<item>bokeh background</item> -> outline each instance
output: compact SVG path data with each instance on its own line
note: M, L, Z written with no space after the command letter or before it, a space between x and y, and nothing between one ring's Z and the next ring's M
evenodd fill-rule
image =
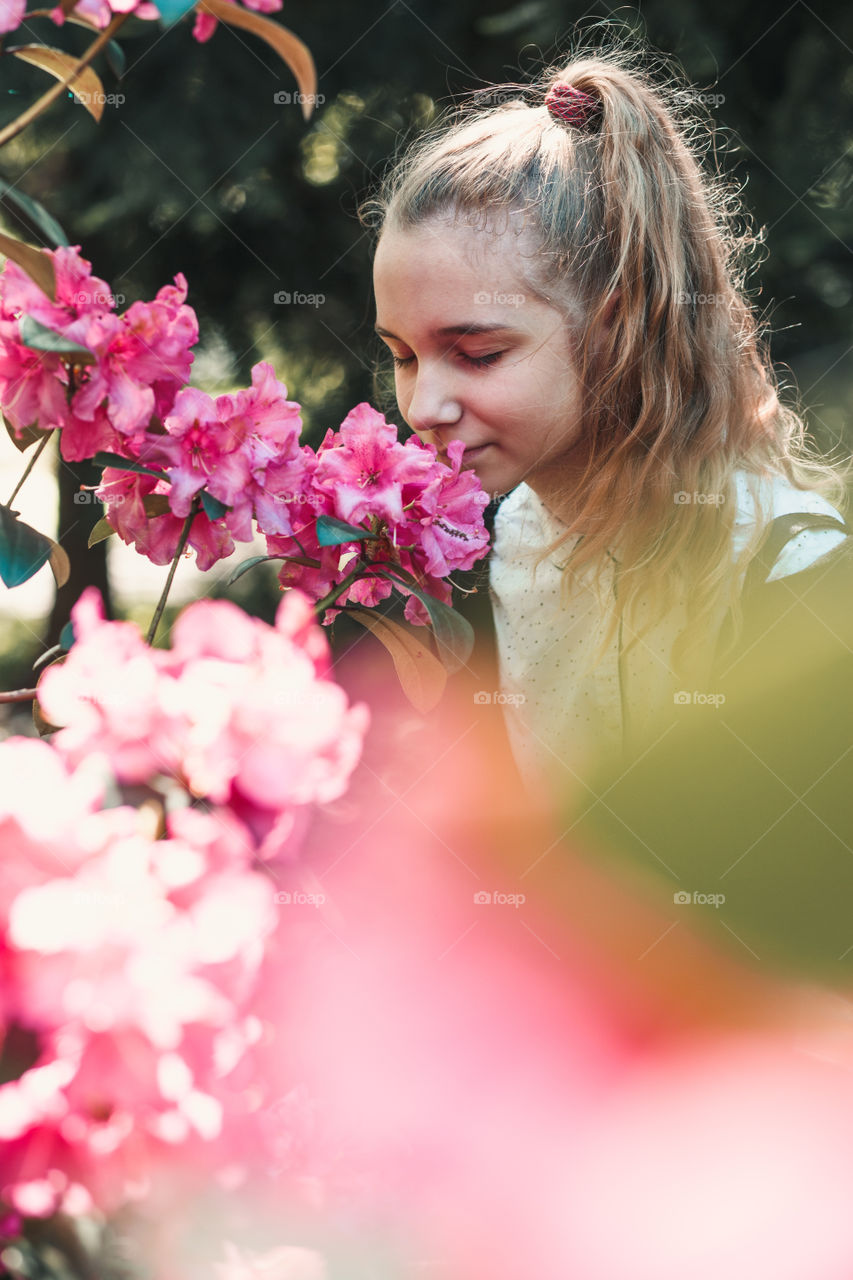
M316 439L362 399L376 400L383 377L370 288L371 240L355 213L395 150L457 96L495 82L523 82L585 35L606 38L606 28L643 39L705 96L720 165L742 187L747 210L764 238L750 282L751 293L772 334L772 353L790 401L799 400L821 448L849 454L853 395L851 364L853 189L853 12L843 0L822 0L821 5L649 0L641 8L568 0L526 0L508 6L486 0L317 0L287 5L277 18L306 41L316 60L322 102L306 125L289 70L255 37L222 24L205 46L190 39L192 15L170 28L131 20L120 35L127 66L120 82L105 62L96 63L110 101L99 125L69 96L0 152L0 177L45 205L123 301L120 310L184 272L202 330L192 381L214 395L248 383L253 363L269 359L304 410L307 438ZM89 579L106 588L102 549L78 553L101 509L72 498L93 475L44 458L22 493L21 514L41 528L57 534L72 554L74 576L57 602L48 570L11 595L3 588L0 680L6 689L31 683L31 662L66 621L69 606ZM165 574L113 539L107 553L111 605L116 613L148 618ZM174 601L225 590L255 612L270 616L279 596L271 573L256 572L225 588L239 554L204 579L189 561L180 567ZM9 58L3 60L2 109L5 123L46 87L42 74ZM81 50L89 43L86 31L33 17L18 34ZM40 232L4 200L0 215L5 230L41 244ZM8 444L2 451L0 484L11 490L24 461Z

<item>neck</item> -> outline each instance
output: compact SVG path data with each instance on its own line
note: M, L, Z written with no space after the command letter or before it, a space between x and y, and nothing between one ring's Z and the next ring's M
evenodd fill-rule
M575 505L573 499L587 472L589 460L588 450L578 445L558 465L545 466L540 470L530 474L525 481L553 517L564 522L571 518L571 513Z

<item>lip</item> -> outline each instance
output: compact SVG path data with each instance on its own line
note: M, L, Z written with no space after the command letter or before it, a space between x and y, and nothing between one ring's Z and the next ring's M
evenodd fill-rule
M492 445L489 443L485 443L481 445L473 447L465 447L462 457L462 463L463 467L468 462L477 458L483 454Z

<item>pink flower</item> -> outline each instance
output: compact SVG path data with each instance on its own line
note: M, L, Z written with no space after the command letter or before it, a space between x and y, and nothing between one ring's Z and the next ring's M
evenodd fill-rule
M348 523L359 523L370 516L396 524L403 521L403 492L405 486L423 487L434 460L426 450L406 448L398 442L396 427L385 422L385 418L365 402L352 410L342 424L337 437L327 438L318 451L318 462L314 483L318 490L334 495L337 514Z
M487 551L489 538L481 516L488 500L473 473L460 471L463 446L456 441L449 447L450 467L437 460L436 451L413 437L400 445L396 428L364 402L348 414L338 434L329 431L317 452L316 469L307 477L301 512L290 506L292 536L267 537L268 553L317 561L312 566L285 560L278 576L283 586L297 585L317 601L327 595L362 563L365 571L338 597L338 603L355 602L371 608L391 594L393 582L382 570L383 566L409 574L422 591L448 604L452 593L447 578L454 569L467 569ZM320 545L316 532L316 517L325 514L370 531L373 536L362 544L355 541L330 547ZM406 618L417 623L428 622L427 610L399 576L393 584L401 593L411 595L406 606ZM330 621L335 611L331 605L323 621Z
M273 534L291 532L288 504L303 494L314 460L311 451L298 445L301 422L298 403L287 400L286 387L276 379L272 366L262 361L252 369L252 388L214 398L189 386L178 393L170 414L165 418L165 434L148 437L143 456L167 469L171 483L168 502L177 516L187 515L194 497L203 488L230 508L223 520L234 537L247 542L253 537L252 518L256 519L260 528Z
M444 578L457 569L469 569L488 549L489 537L481 516L488 501L488 495L483 491L473 471L460 472L464 447L460 441L453 441L447 450L452 467L441 465L441 470L417 507L417 528L411 529L419 544L419 552L423 557L423 571L431 576Z
M0 34L8 33L17 29L23 20L26 9L26 0L0 0Z
M185 521L174 515L168 507L169 484L153 477L106 467L102 475L102 481L95 491L96 495L106 506L106 517L123 541L133 546L157 565L169 564L176 553ZM204 511L198 511L191 525L188 546L196 551L198 568L205 571L234 551L234 540L221 520L211 521ZM155 500L166 509L152 508L149 504Z
M116 13L134 13L135 17L147 20L156 20L160 18L160 13L156 6L143 0L80 0L74 7L74 12L86 17L98 27L106 27ZM65 19L61 7L56 7L50 15L57 25L62 25Z
M176 276L177 287L164 286L153 303L136 303L123 315L115 314L115 300L105 282L91 275L91 264L80 255L79 246L50 251L56 278L56 302L52 301L19 266L8 260L0 277L0 405L17 434L34 423L46 430L62 427L61 452L66 461L77 461L103 450L123 453L141 443L154 415L166 412L189 373L192 357L188 349L198 340L196 314L186 304L186 278ZM21 343L19 324L24 314L94 354L95 362L75 366L75 382L69 406L69 369L56 354L30 350Z
M86 424L100 422L102 431L105 418L112 430L112 443L107 440L97 446L124 453L128 447L141 442L153 416L169 412L178 391L188 379L193 357L189 349L198 339L198 325L194 310L185 304L187 285L184 275L176 275L176 286L163 286L153 303L136 302L121 317L101 316L77 325L80 343L97 354L97 362L82 373L80 389L73 396L71 418L63 436L64 455L69 461L92 455L91 441L86 438Z

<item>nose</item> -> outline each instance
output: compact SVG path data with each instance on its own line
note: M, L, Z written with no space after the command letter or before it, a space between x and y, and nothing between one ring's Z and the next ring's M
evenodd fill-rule
M410 426L417 432L435 432L458 423L462 415L462 407L452 385L452 373L445 362L437 362L428 366L422 363L417 370L411 395L408 403L406 416Z

